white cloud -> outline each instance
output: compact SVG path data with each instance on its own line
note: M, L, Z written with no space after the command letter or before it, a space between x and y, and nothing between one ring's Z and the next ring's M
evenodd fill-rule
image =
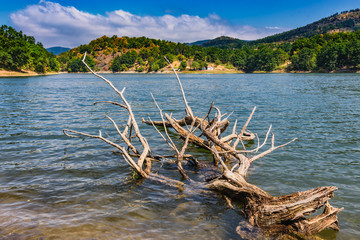
M88 42L103 35L113 36L112 35L135 37L145 36L145 37L168 40L178 42L191 42L206 39L210 39L225 35L245 40L252 40L280 32L281 28L256 28L251 26L241 25L234 25L229 23L216 14L211 14L207 17L192 16L184 14L176 17L168 14L161 16L139 16L123 10L118 10L106 13L105 15L95 15L77 9L71 6L63 6L57 3L42 0L36 5L30 5L26 9L15 12L10 16L13 23L17 28L22 30L25 34L33 36L47 47L54 46L61 46L74 47Z
M275 30L280 30L281 28L276 26L274 27L265 27L266 29Z

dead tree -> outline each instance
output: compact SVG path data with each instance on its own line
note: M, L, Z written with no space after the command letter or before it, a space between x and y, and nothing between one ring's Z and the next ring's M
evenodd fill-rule
M189 187L199 190L198 193L211 190L221 193L231 206L231 201L243 202L243 211L248 221L252 226L260 228L263 234L275 237L288 236L298 237L315 234L327 228L338 230L337 213L342 210L331 206L328 201L333 196L333 192L338 189L332 186L320 187L310 190L277 197L272 196L254 185L247 182L245 178L252 162L296 140L296 139L281 145L275 146L275 137L271 130L271 125L262 144L257 137L257 147L247 150L243 141L252 140L258 136L250 132L247 128L255 111L256 106L253 110L239 133L236 132L237 120L230 134L223 136L230 123L227 117L212 103L208 112L203 118L195 116L187 101L180 79L174 69L178 82L185 106L185 117L178 121L170 114L164 114L154 98L154 102L158 109L161 121L143 120L146 124L151 124L169 146L177 154L166 156L160 156L152 153L147 140L142 136L131 107L124 96L125 88L120 91L108 80L94 72L85 62L86 53L82 61L92 73L106 82L122 99L122 103L103 101L124 108L128 113L128 120L125 129L121 131L113 119L107 116L123 141L124 147L102 136L100 130L98 136L66 129L62 131L69 137L79 137L83 136L99 139L118 149L125 160L139 177L176 187ZM182 166L184 161L191 161L200 168L201 163L190 155L185 153L189 142L209 150L213 157L215 165L220 169L221 173L203 182L196 182L191 180ZM152 162L162 158L172 159L185 181L174 180L155 173L151 171ZM168 128L172 128L185 140L181 149L177 148L168 133ZM271 148L264 151L259 152L267 143L271 132ZM325 209L318 216L305 217L321 208ZM141 148L135 146L131 140L135 137L139 141ZM240 224L236 231L242 236L242 228ZM156 125L164 126L164 134L159 130ZM214 118L210 117L212 111L215 111ZM195 132L201 132L199 137Z

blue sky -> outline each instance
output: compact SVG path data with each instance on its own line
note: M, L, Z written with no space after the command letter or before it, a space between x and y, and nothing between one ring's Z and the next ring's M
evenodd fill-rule
M8 0L1 0L0 17L0 25L5 24L10 25L27 34L33 36L47 47L56 46L74 47L86 43L95 38L103 35L134 36L143 36L180 42L191 42L199 40L214 38L223 35L249 40L256 39L302 26L341 11L360 8L360 0L329 0L311 1L307 0L291 1L276 0L270 1L258 0L218 1L210 0L206 1L172 0L129 0L123 1L95 0Z

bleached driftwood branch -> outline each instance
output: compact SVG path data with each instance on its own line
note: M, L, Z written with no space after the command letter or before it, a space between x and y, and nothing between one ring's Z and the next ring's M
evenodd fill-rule
M169 61L165 58L175 73L185 106L186 116L180 120L174 119L171 114L164 113L152 95L152 97L161 117L161 121L143 120L146 124L151 124L169 146L176 154L165 156L153 155L147 140L142 136L131 107L124 95L125 87L121 92L107 79L93 71L85 62L86 53L82 61L92 73L103 80L119 95L123 102L103 101L96 103L107 103L119 106L128 112L128 119L125 129L121 131L113 119L107 116L120 136L125 146L117 144L102 136L101 130L97 136L72 130L64 129L64 134L71 137L77 137L81 136L99 139L118 149L128 164L140 177L177 187L191 187L202 191L194 191L199 194L206 189L214 190L223 194L229 206L233 207L230 201L241 201L244 205L243 211L251 225L262 229L264 234L274 237L286 234L290 236L309 235L317 233L326 228L338 229L337 213L342 210L332 206L328 203L337 187L320 187L279 197L272 196L256 186L249 183L245 180L248 170L253 162L288 144L292 143L295 139L275 147L275 137L271 130L271 124L262 143L260 143L259 138L247 129L255 111L255 106L238 135L236 131L237 125L236 121L230 134L222 136L230 124L229 119L230 115L222 114L220 109L212 103L208 112L204 118L195 116L186 98L184 89L179 77ZM190 155L185 153L189 143L193 143L209 150L213 157L215 165L221 169L221 173L204 182L196 182L191 180L182 166L185 160L196 162L195 167L202 167L201 163ZM182 176L187 182L171 179L155 173L151 171L151 162L162 158L171 158ZM179 136L185 140L182 147L178 149L167 131L169 127L175 130ZM253 140L257 137L257 147L246 150L244 141ZM324 212L314 217L306 218L308 214L316 211L324 206ZM267 143L270 133L272 134L271 147L264 151L258 153ZM132 141L132 128L135 132L135 137L142 147L140 151ZM164 129L165 135L156 127L161 125ZM213 118L209 118L213 109L216 113ZM241 235L241 227L237 227L237 231ZM199 136L195 135L196 131L200 132ZM241 148L237 147L241 142Z

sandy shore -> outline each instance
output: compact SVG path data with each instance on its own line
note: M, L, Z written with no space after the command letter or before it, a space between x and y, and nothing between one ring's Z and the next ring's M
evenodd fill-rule
M20 71L22 72L14 71L0 70L0 77L20 77L37 76L52 75L59 74L58 72L42 73L38 73L31 71Z

